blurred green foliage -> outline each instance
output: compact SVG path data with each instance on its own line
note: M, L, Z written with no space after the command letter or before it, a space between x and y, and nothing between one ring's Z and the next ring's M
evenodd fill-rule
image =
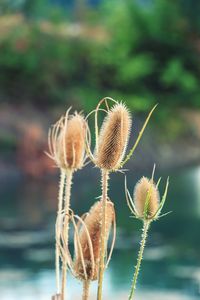
M105 65L105 54L107 64L114 69L114 84L111 85L123 92L129 94L136 95L140 98L144 97L150 101L157 101L169 105L200 105L200 91L199 87L200 63L198 44L199 36L193 36L190 30L190 21L192 20L185 15L181 5L181 1L159 0L154 0L151 4L144 6L134 3L134 1L125 1L123 4L116 6L112 4L112 12L110 16L111 7L108 8L108 26L112 40L105 51L100 51L102 60L100 65Z
M14 151L16 151L17 147L17 140L16 135L13 134L7 131L0 130L0 143L1 155L3 154L5 157L10 156L8 155Z
M157 0L147 1L145 5L141 2L127 0L125 1L107 1L95 12L92 24L84 24L88 27L93 28L93 36L80 35L66 36L60 33L58 18L52 23L51 13L48 14L50 20L54 27L47 30L40 22L26 19L10 29L6 34L0 35L0 98L17 102L30 101L41 104L64 104L67 100L75 102L87 110L94 106L94 101L106 95L126 100L130 107L140 111L144 111L150 108L153 104L158 102L166 106L189 106L200 107L200 87L199 83L200 73L200 24L199 20L200 6L196 4L194 9L187 0ZM27 15L31 15L36 10L43 15L45 1L39 1L33 6L24 7ZM105 33L102 40L98 41L98 30L94 33L97 26ZM65 23L65 29L69 28L70 24Z

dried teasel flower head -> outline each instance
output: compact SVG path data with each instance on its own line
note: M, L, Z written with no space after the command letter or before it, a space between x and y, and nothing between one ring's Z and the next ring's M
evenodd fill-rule
M98 270L100 255L100 240L101 234L102 212L102 201L97 201L91 208L84 220L85 227L81 228L78 239L81 246L79 250L78 244L76 239L75 242L75 250L74 271L77 277L81 280L90 280L92 281L97 280L98 274ZM107 201L106 210L106 234L105 239L107 245L108 238L111 230L112 224L114 225L113 236L113 240L110 254L108 260L107 264L109 262L114 245L115 237L115 215L114 206L111 201Z
M69 115L69 109L65 116L60 118L60 119L49 131L49 149L50 153L49 156L54 160L56 164L60 169L69 170L74 170L81 169L83 166L86 158L85 151L85 141L87 128L87 124L83 116L76 112L72 115Z
M159 192L156 185L154 183L152 179L149 179L145 177L142 177L136 185L134 191L134 201L136 210L139 218L146 219L153 219L156 215L156 214L159 209L160 201L160 197Z
M131 126L131 116L128 110L125 105L121 103L116 103L108 112L103 122L98 140L98 144L96 146L95 153L94 157L95 163L98 167L107 170L117 170L120 166L124 156L126 149L129 137Z

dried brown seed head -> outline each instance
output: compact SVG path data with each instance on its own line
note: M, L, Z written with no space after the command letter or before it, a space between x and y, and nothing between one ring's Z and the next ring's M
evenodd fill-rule
M100 241L101 233L102 211L102 202L98 200L91 208L87 216L84 221L85 224L88 230L93 249L94 263L94 267L91 259L91 252L89 248L89 243L86 231L83 226L80 232L79 238L83 255L86 272L88 280L96 280L98 275L98 268L100 256ZM106 210L106 234L105 239L107 243L112 223L114 219L114 206L111 201L107 201ZM74 269L76 274L79 279L84 280L86 279L84 273L83 265L82 264L80 255L80 251L77 251L76 256L75 254Z
M64 118L62 117L54 127L50 130L49 139L49 143L50 153L51 157L55 160L57 167L67 170L74 170L82 168L84 163L85 157L85 142L87 126L86 122L81 114L76 113L68 117L68 115Z
M150 219L155 215L159 207L159 203L160 199L159 192L156 186L153 182L151 178L151 180L145 177L142 177L140 181L136 184L134 192L134 200L136 209L139 217L141 218L145 218L144 212L145 210L145 203L148 203L147 210L147 218Z
M119 168L121 163L124 156L128 141L131 127L131 118L130 114L128 110L124 104L116 104L108 113L102 125L99 138L98 147L96 147L95 155L95 159L96 165L100 168L108 170L115 170Z

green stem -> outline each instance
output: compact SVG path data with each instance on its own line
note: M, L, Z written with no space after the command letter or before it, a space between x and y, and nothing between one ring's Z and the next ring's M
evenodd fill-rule
M109 172L106 170L102 170L102 200L101 198L102 204L102 219L101 234L100 249L101 249L100 253L99 272L98 281L98 285L97 300L102 300L102 294L103 278L105 266L105 244L106 224L106 207L108 195L107 194L108 190L108 186Z
M88 300L89 296L89 292L90 282L89 280L85 280L83 283L83 291L82 300Z
M62 210L64 193L65 185L65 180L66 178L64 170L61 170L60 177L59 189L58 200L58 205L57 216L59 223ZM55 259L56 277L56 286L57 294L59 294L60 290L60 255L59 246L57 242L56 241L55 252ZM60 239L60 235L61 233L59 228L58 232L56 229L56 240L58 240ZM60 227L61 226L57 227L60 228Z
M128 299L131 300L134 298L134 293L136 288L137 280L139 273L141 264L143 257L144 250L148 233L148 231L150 224L151 221L144 221L143 228L141 243L139 253L138 252L137 264L135 268L135 270L132 283L130 294Z
M64 210L66 227L65 238L66 244L68 248L69 232L69 211L70 205L71 191L72 179L73 175L73 171L68 171L66 174L66 186L64 202ZM66 276L67 278L67 262L66 258L63 259L62 270L62 285L61 290L62 300L66 299L65 298Z
M151 116L156 108L157 107L157 103L152 109L148 115L138 136L134 145L131 149L130 151L123 162L121 164L121 168L125 165L127 161L131 158L140 141L142 137L146 127L151 117Z

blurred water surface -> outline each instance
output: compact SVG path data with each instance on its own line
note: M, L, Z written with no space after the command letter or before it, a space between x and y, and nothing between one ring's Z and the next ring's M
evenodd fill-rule
M40 182L25 179L3 183L0 188L0 282L1 300L32 300L37 298L38 300L49 299L55 290L54 261L54 228L57 192L57 184L56 179ZM200 219L200 167L192 167L186 169L170 172L170 187L168 199L165 207L164 212L173 211L173 212L152 225L148 241L143 264L138 284L138 299L187 300L199 299L200 295L200 241L199 237ZM118 233L115 250L108 270L105 277L105 299L126 299L129 289L139 243L141 223L131 218L125 202L124 191L124 178L122 174L111 174L110 195L115 204L117 215L117 229ZM94 168L75 174L72 196L72 207L77 213L81 214L87 211L100 193L99 182L99 174ZM69 299L81 299L81 284L69 276ZM142 174L132 172L127 175L129 189L132 193L133 186ZM164 188L164 181L168 174L160 174L164 177L160 189ZM91 293L95 300L95 284L93 284Z

